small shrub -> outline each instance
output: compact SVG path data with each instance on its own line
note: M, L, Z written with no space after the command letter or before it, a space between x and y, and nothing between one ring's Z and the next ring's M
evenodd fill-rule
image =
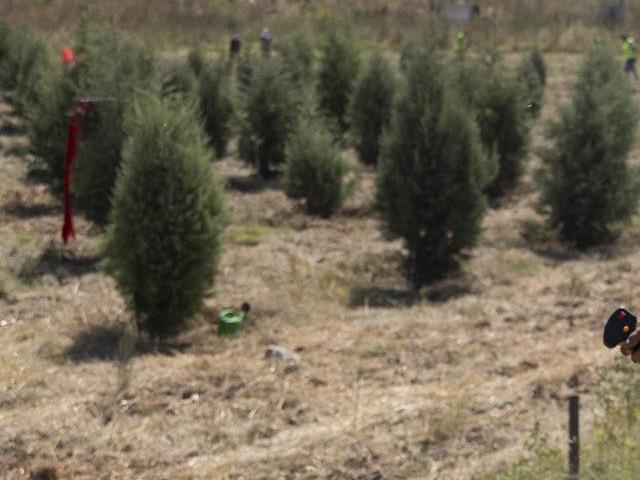
M298 100L291 86L291 81L284 71L281 62L275 58L267 60L263 60L256 64L249 87L243 99L243 114L239 146L239 153L241 158L248 163L255 165L258 171L264 178L271 175L273 166L284 162L286 143L298 117Z
M156 339L178 334L201 308L203 297L213 285L220 253L223 224L223 204L220 186L212 171L209 151L194 105L166 104L150 95L136 101L126 120L128 135L123 154L123 163L115 189L107 241L104 252L107 271L112 275L135 313L140 326Z
M416 287L443 276L457 266L463 252L474 244L478 234L485 204L483 189L491 179L492 167L483 150L473 118L463 105L457 91L450 87L450 79L441 60L432 48L423 48L412 57L408 68L407 87L401 96L388 135L384 138L378 170L377 206L382 216L384 226L388 232L403 239L408 252L406 263L408 276Z
M318 86L319 105L324 112L343 132L347 130L348 126L347 112L350 99L357 80L358 72L360 63L358 50L351 34L345 30L334 28L326 39L322 47Z
M544 159L546 167L541 177L543 192L542 202L549 209L551 225L558 228L563 240L580 248L611 242L617 237L620 225L635 212L638 198L638 172L628 164L628 154L635 140L639 116L636 104L630 100L632 96L631 85L617 65L615 54L609 46L599 43L594 45L584 61L575 86L571 104L560 111L560 118L551 129L550 138L555 144L546 154Z
M520 89L522 93L523 101L532 116L536 118L539 114L543 104L546 82L546 68L542 54L536 49L523 58L518 68L517 77Z
M308 119L302 122L289 141L286 152L285 191L288 197L303 199L307 213L324 217L329 217L334 214L341 205L345 195L345 189L344 176L346 172L346 166L341 156L340 150L335 146L332 134L320 121Z
M371 60L366 71L357 84L351 106L351 124L356 150L362 162L369 165L377 163L380 149L379 145L383 130L389 125L391 118L395 85L394 73L389 65L381 55L375 55Z
M227 71L221 64L215 64L202 72L199 91L200 103L204 118L205 130L209 137L211 143L214 147L218 158L222 158L226 154L227 144L231 133L232 121L234 109Z

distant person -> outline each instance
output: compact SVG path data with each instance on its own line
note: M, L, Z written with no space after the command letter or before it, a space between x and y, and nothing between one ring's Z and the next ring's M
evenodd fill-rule
M469 41L467 32L463 30L457 33L454 43L454 52L457 58L461 59L465 56L468 46Z
M231 58L235 58L239 53L241 48L241 36L240 32L236 31L231 37L230 42L230 54Z
M626 35L622 35L621 38L623 42L623 50L625 57L625 65L624 70L627 75L632 75L636 81L638 78L636 68L637 50L637 46L634 39L631 37Z
M270 31L268 27L263 27L261 31L260 38L263 56L268 57L270 56L271 52L272 36Z

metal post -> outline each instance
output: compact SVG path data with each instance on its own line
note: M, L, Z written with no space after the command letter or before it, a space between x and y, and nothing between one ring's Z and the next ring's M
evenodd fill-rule
M579 480L579 395L573 395L569 397L569 480Z

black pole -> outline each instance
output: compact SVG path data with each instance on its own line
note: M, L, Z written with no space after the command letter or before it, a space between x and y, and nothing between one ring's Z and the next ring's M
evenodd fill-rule
M573 395L569 397L569 480L579 480L579 395Z

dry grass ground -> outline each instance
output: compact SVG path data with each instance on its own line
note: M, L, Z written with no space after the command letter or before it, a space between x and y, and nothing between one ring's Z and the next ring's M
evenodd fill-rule
M10 127L17 121L3 105L0 168L0 478L18 480L48 466L64 479L470 479L515 461L534 422L540 421L557 442L564 442L566 394L576 390L582 394L585 423L589 421L595 368L612 362L615 355L601 347L601 325L609 310L621 302L637 308L640 225L636 221L615 249L579 255L556 246L527 243L522 234L525 222L540 222L533 208L536 196L530 175L518 193L488 214L480 243L460 278L432 287L415 299L399 274L400 243L385 240L368 206L373 192L373 171L358 171L358 191L343 213L332 221L305 218L274 183L257 182L246 167L231 158L216 165L227 181L231 216L218 283L196 328L159 353L142 347L126 366L118 360L118 341L128 317L111 280L102 273L95 257L103 233L79 220L77 240L64 250L59 242L60 205L37 180L32 160L23 156L25 140ZM550 80L546 106L536 131L536 147L543 145L541 132L559 103L565 102L580 59L576 55L549 55ZM216 337L216 309L249 301L254 307L248 327L234 339ZM295 350L301 359L298 368L287 368L264 358L265 347L273 343Z

